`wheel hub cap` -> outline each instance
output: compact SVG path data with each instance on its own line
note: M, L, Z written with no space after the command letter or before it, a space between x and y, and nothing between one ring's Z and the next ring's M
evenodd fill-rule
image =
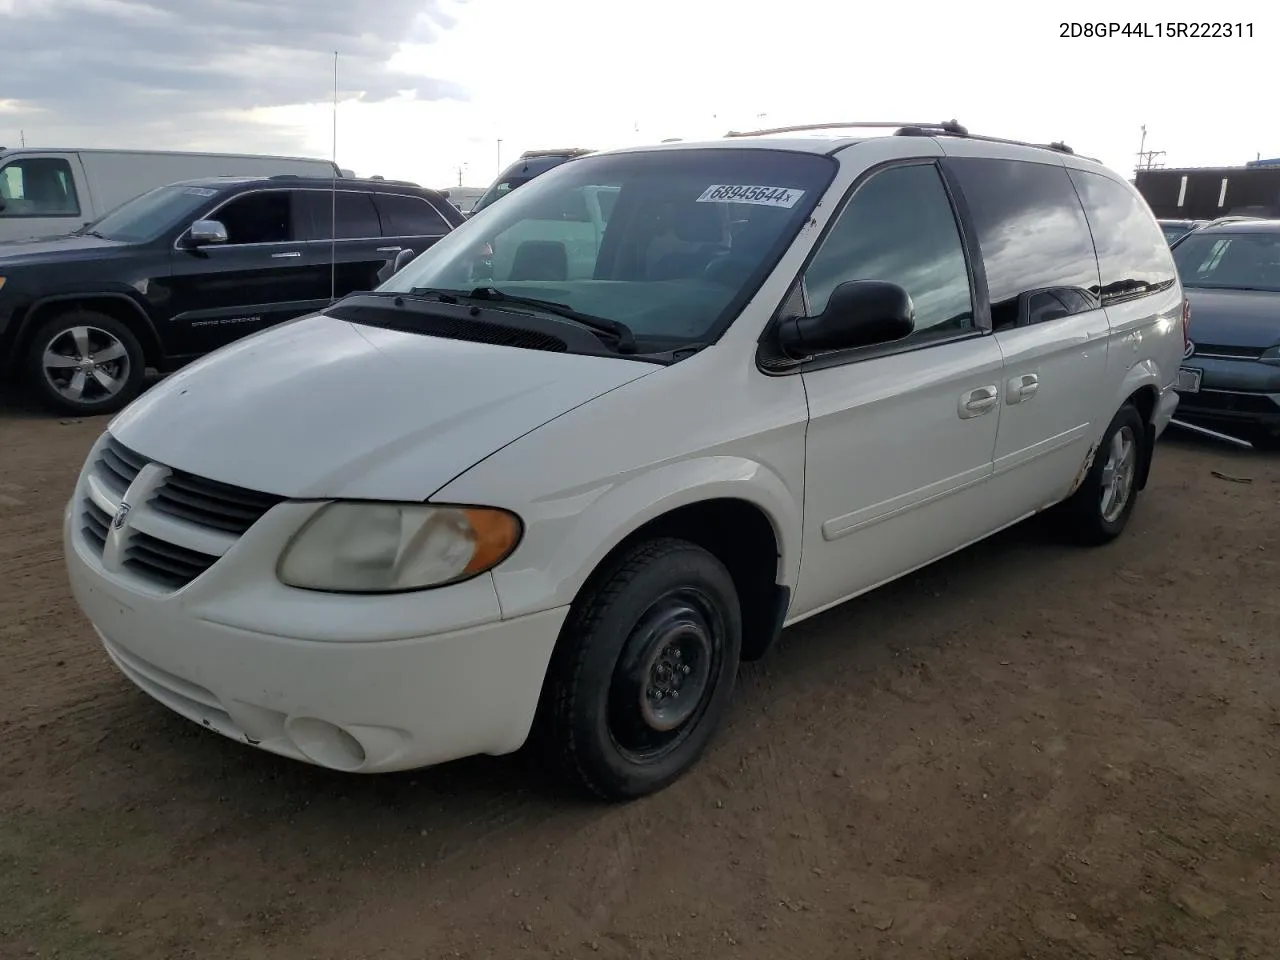
M1127 424L1116 432L1109 445L1101 477L1100 507L1102 518L1108 523L1113 523L1120 517L1130 500L1137 467L1137 441L1133 430Z
M131 373L129 353L119 338L102 328L79 324L59 331L46 344L41 357L41 366L47 383L58 393L69 400L81 403L93 403L111 398L123 389Z

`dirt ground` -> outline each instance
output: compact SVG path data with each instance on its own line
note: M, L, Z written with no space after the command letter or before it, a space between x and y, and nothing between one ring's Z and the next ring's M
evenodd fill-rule
M1276 647L1280 621L1280 460L1187 438L1162 442L1153 478L1123 539L1100 551L1062 548L1029 524L788 632L766 661L745 668L732 718L699 768L665 793L624 807L596 806L566 795L521 757L467 761L427 772L370 778L335 775L261 753L198 728L146 698L113 669L68 595L58 521L83 456L106 420L69 422L10 405L0 410L0 941L0 957L127 958L770 958L1254 958L1275 957L1280 940L1280 675Z

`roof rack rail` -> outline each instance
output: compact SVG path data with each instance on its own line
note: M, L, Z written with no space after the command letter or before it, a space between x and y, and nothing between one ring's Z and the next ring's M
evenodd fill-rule
M930 137L935 136L951 136L987 142L1034 147L1074 156L1076 152L1064 142L1058 141L1047 144L1042 144L970 133L965 127L953 119L949 121L916 123L884 122L870 122L862 121L799 125L740 132L731 130L725 137L763 136L772 134L845 129L896 128L893 135Z
M966 129L955 121L951 120L939 123L929 122L920 123L856 121L798 125L763 129L750 131L731 131L725 134L725 138L760 136L783 133L846 129L883 128L890 127L923 131L920 135L930 135L930 132L944 132L960 136L968 136Z

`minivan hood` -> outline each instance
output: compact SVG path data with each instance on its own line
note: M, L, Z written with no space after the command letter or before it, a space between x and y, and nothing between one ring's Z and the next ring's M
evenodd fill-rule
M494 451L582 403L661 368L629 359L547 352L454 340L351 323L321 314L292 321L229 345L189 365L143 395L112 421L108 430L126 446L155 461L224 483L292 498L345 498L420 501Z
M1225 346L1264 349L1280 343L1280 293L1269 292L1185 287L1184 292L1191 304L1190 338L1193 342Z
M0 242L0 267L27 262L44 263L53 260L78 259L99 254L103 251L116 250L128 244L88 235L65 235L63 236L13 240Z

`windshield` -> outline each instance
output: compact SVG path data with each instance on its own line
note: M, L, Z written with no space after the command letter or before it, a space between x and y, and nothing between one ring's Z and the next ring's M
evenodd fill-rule
M179 223L188 219L218 193L215 189L186 185L171 185L155 189L126 202L87 227L85 231L94 233L107 239L126 242L148 242Z
M1183 286L1204 288L1251 289L1280 292L1280 233L1215 234L1198 233L1189 236L1174 248L1173 253Z
M504 202L479 213L423 253L381 287L383 291L406 291L421 287L464 291L485 285L508 295L551 300L583 313L627 324L638 340L661 341L670 345L712 340L738 312L794 238L835 173L835 161L819 154L740 148L623 153L578 159L536 178Z

